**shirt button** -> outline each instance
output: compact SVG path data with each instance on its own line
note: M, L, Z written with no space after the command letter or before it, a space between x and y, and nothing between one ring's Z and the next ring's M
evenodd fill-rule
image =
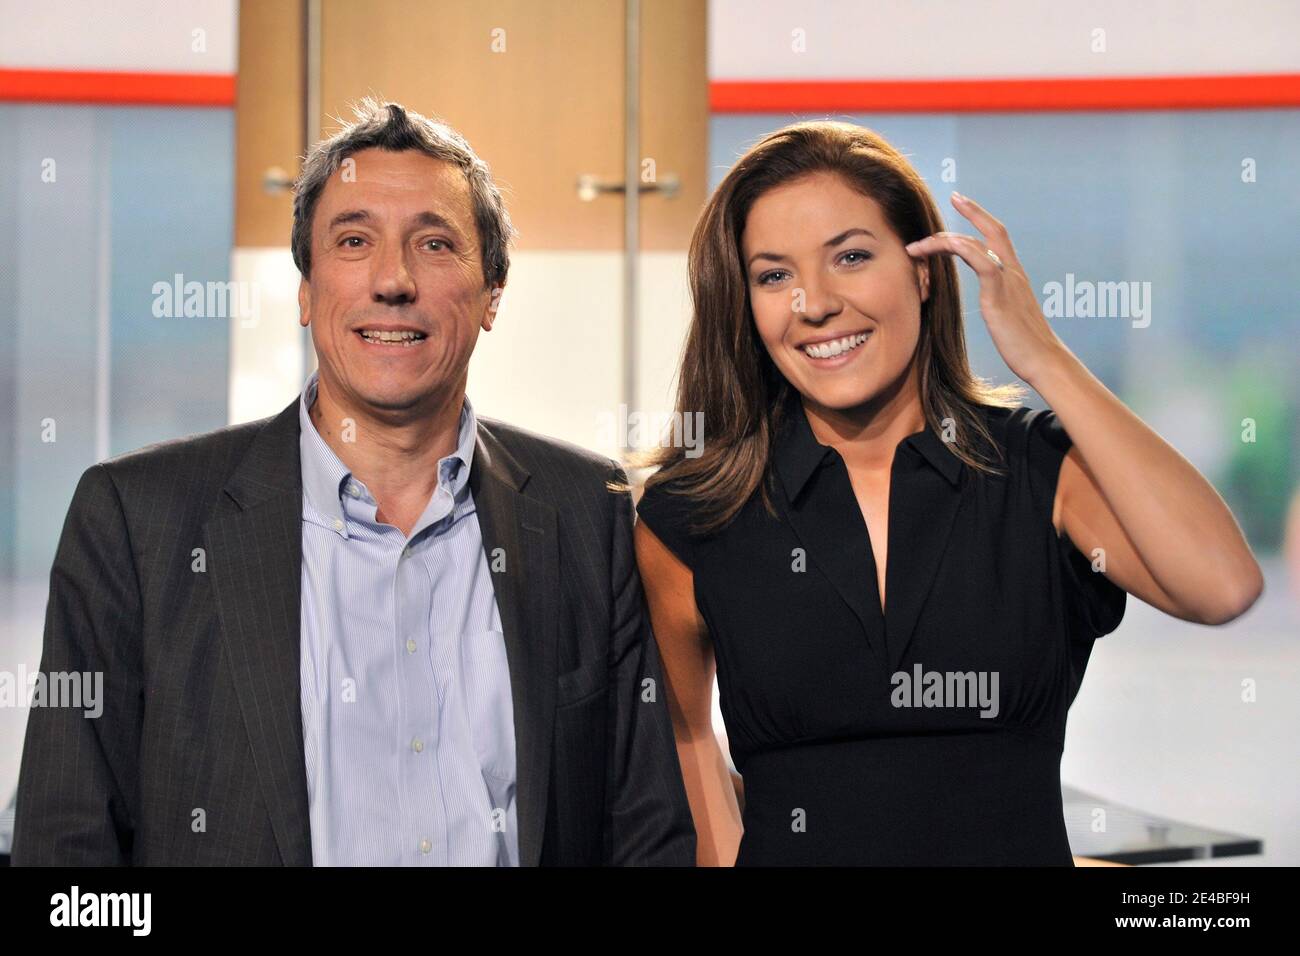
M414 738L411 743L411 747L414 752L419 753L423 752L424 746L423 741L418 738Z
M426 838L421 841L419 845L420 852L423 854L428 854L432 849L431 841Z
M359 487L353 483L349 483L346 489L348 494L354 497L359 497L360 493Z
M417 646L416 642L412 639L408 639L406 643L406 648L409 653L415 653Z
M334 519L333 524L334 530L338 531L342 531L344 527L344 522L340 519Z

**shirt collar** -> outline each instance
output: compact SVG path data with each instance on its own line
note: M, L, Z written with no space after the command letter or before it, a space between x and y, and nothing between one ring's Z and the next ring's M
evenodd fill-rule
M775 467L785 487L789 500L794 502L817 469L830 460L831 446L821 444L813 433L797 391L791 389L785 409L785 419L774 445ZM936 435L927 423L924 430L905 437L898 445L896 455L906 449L914 451L927 463L941 474L956 488L959 482L963 463L942 439Z
M308 413L317 396L319 370L312 372L301 391L299 404L300 446L303 489L309 505L331 521L344 522L344 515L341 496L345 485L351 477L351 472L319 434ZM462 499L467 488L477 437L477 419L468 396L464 396L459 420L458 445L452 454L439 460L439 484L445 485L458 501Z

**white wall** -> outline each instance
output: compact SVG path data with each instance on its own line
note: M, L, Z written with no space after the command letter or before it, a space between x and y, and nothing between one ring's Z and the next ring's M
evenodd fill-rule
M1300 6L1293 0L1107 0L1074 3L1015 0L964 3L953 0L829 0L709 0L709 75L712 80L942 79L1012 77L1201 75L1297 72L1300 67ZM1104 30L1105 52L1094 52L1095 30ZM803 53L792 43L794 30L803 30Z
M186 0L174 3L145 0L37 0L0 0L0 68L100 71L233 74L236 66L238 0ZM196 31L201 31L202 50L196 50Z

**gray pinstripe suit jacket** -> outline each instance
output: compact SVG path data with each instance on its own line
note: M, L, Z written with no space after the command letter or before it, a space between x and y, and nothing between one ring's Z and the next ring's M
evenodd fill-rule
M70 507L51 574L41 671L103 672L103 714L94 719L71 707L31 708L20 775L12 864L311 864L311 846L299 692L301 513L298 400L273 418L152 446L91 467L83 474ZM504 554L505 568L492 574L507 646L516 732L519 845L521 865L694 865L695 836L677 762L657 650L649 627L632 548L630 494L606 491L605 481L625 478L608 458L481 417L471 478L486 554Z

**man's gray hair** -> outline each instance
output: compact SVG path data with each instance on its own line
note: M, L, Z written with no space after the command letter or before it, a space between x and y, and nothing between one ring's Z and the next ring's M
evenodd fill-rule
M497 288L504 284L509 266L509 246L515 231L486 163L479 158L462 135L440 120L426 117L392 102L382 103L368 96L352 107L358 121L345 126L332 136L315 144L308 152L295 185L291 242L293 259L303 277L310 278L312 221L316 207L327 181L350 155L370 147L392 151L415 150L456 166L463 172L469 188L480 246L485 288Z

